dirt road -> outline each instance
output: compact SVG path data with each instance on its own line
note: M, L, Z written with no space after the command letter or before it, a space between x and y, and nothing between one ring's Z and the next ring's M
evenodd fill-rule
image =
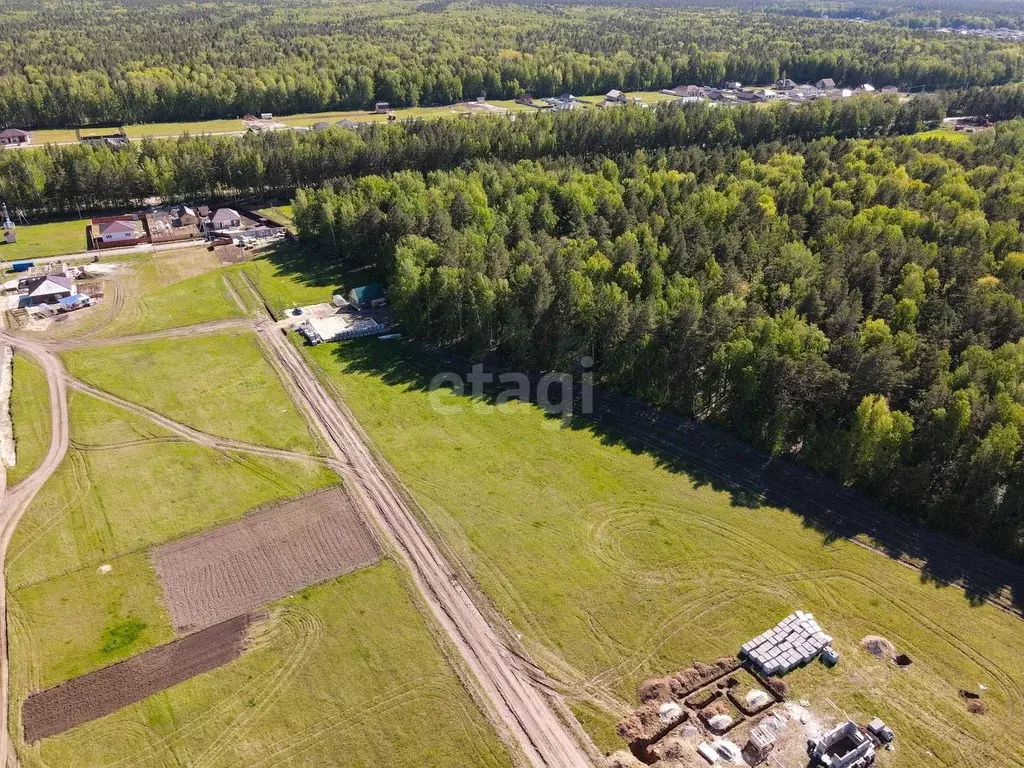
M5 571L2 565L18 522L39 490L63 460L69 445L69 427L67 405L67 387L62 374L63 368L58 358L43 346L7 335L0 318L0 341L30 355L42 366L47 378L51 408L51 435L49 448L40 466L30 475L11 489L6 489L6 472L3 477L3 488L0 497L0 766L18 766L18 759L9 737L8 722L9 698L9 673L7 631L7 613Z
M350 413L334 401L279 330L267 320L256 327L300 405L325 438L334 456L326 462L349 480L354 495L376 519L406 563L438 622L448 633L488 700L493 718L503 728L506 739L518 744L529 763L540 768L585 768L594 762L568 725L555 710L559 704L535 682L542 675L519 654L507 647L454 575L443 554L376 463ZM69 445L67 395L69 385L138 413L187 439L225 450L242 450L295 459L296 455L216 438L173 421L133 403L127 403L70 378L55 352L78 344L34 342L0 331L0 341L34 357L46 372L51 402L51 442L46 458L37 470L8 492L0 478L0 564L4 559L16 526L36 494L64 458ZM0 567L0 648L3 661L0 674L0 765L4 768L19 765L8 731L9 683L7 656L6 587ZM160 338L188 335L196 329L183 328L159 333ZM108 339L101 343L116 343L127 339Z
M443 626L490 699L492 707L533 765L561 768L581 768L594 764L568 727L554 711L553 702L533 683L533 672L519 655L506 647L467 592L457 580L438 547L385 476L365 444L353 417L327 393L299 352L269 323L258 328L312 422L319 427L338 459L348 466L345 472L355 493L360 496L402 555L438 621Z

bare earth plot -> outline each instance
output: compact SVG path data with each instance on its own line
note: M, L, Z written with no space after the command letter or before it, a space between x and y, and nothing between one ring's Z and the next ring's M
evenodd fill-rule
M191 631L255 609L307 587L377 562L379 555L376 544L344 490L336 488L249 515L237 522L159 547L152 552L152 559L163 586L166 602L177 631Z
M81 724L107 715L199 674L216 668L239 656L243 649L249 616L239 616L111 666L69 681L54 688L31 694L24 703L23 716L25 740L30 743L62 732Z

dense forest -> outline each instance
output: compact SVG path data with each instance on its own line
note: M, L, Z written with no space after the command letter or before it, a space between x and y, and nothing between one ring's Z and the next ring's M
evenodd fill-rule
M241 0L232 3L182 4L165 0L87 0L83 2L5 0L0 18L0 126L59 127L96 123L191 121L256 112L292 113L364 108L381 99L397 106L449 104L485 93L492 98L512 98L525 90L536 95L658 89L685 83L717 84L725 80L767 84L784 74L801 82L830 77L841 85L875 84L934 89L1005 83L1024 78L1024 51L1015 43L912 29L910 19L929 26L938 12L905 6L881 6L873 23L814 15L835 4L787 5L783 12L766 12L750 5L695 8L645 3L592 5L421 2L406 0L343 3L336 0ZM975 23L1011 22L1022 14L1001 14L1000 4L973 12Z
M296 196L296 217L303 235L330 256L369 264L389 277L392 302L407 332L475 354L496 351L508 367L572 370L582 355L594 355L601 382L650 402L720 424L754 444L790 456L878 498L895 511L1017 557L1024 555L1024 477L1022 471L1024 328L1024 121L1014 121L964 142L912 139L772 141L745 148L718 146L628 152L614 157L559 158L513 163L483 160L450 172L404 172L350 179Z
M437 120L367 126L357 132L338 127L305 133L290 131L244 136L186 136L172 140L146 140L121 149L73 145L0 152L0 200L31 215L128 207L155 195L167 200L209 201L216 198L291 194L297 186L320 183L337 177L406 169L425 171L451 168L477 158L517 159L583 153L615 153L640 148L713 143L747 145L770 140L830 136L853 138L909 133L937 124L944 113L944 103L930 95L905 101L890 97L864 96L838 102L821 101L806 105L751 106L721 110L707 105L665 106L652 110L631 106L615 110L586 110L570 113L533 115L515 120L477 116L470 120ZM1016 101L1016 89L1007 89L1007 100Z

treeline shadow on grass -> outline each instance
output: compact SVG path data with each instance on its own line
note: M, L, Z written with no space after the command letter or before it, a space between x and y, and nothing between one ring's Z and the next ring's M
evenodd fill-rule
M972 604L988 601L1024 617L1024 564L998 557L979 548L918 525L884 509L863 496L788 459L760 451L711 426L594 386L591 413L582 413L585 395L576 371L571 420L562 413L549 411L549 417L562 419L564 428L591 430L606 444L624 447L633 452L649 454L667 471L686 474L698 485L729 493L733 504L753 510L762 505L783 507L802 517L804 525L820 533L828 542L866 536L878 551L919 566L923 582L962 587ZM466 381L474 362L432 347L415 342L366 339L337 344L334 356L351 371L368 373L391 385L427 392L438 373L453 372ZM477 396L494 404L510 389L496 382ZM566 404L560 384L545 384L546 402ZM541 375L530 375L530 401L537 403ZM483 371L498 376L501 372L494 360L483 361ZM472 397L468 384L465 397Z
M259 256L274 265L278 274L306 287L323 288L325 292L325 301L330 299L329 293L340 288L347 289L372 282L376 279L371 267L363 266L346 267L337 260L322 257L308 248L293 242L285 240L259 252Z

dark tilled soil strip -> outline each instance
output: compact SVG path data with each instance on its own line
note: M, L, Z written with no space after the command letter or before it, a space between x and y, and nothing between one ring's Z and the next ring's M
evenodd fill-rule
M105 716L197 675L216 668L236 658L242 653L250 617L243 614L181 639L153 649L114 665L73 679L51 689L30 694L23 706L24 739L30 743L60 733L83 723Z

